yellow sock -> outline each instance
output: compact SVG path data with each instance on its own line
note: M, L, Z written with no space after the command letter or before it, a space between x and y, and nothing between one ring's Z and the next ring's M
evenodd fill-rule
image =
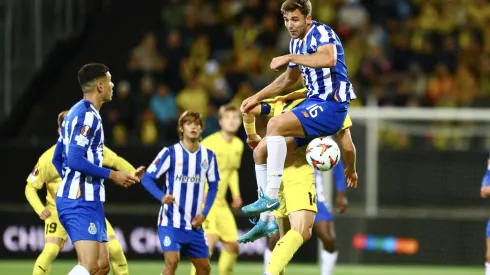
M289 230L277 243L272 253L269 265L266 271L266 274L271 275L278 275L282 272L293 256L303 243L303 239L300 233L293 230Z
M191 262L191 266L190 275L196 275L196 270L193 264ZM209 253L209 257L210 259L212 255L212 251L210 249Z
M220 255L218 263L218 274L221 275L233 275L234 273L234 269L236 261L238 254L234 253L226 252L228 251L223 250Z
M129 274L127 261L123 251L122 247L118 241L117 239L112 239L114 240L109 241L109 252L111 263L111 268L114 275L127 275Z
M46 243L42 252L38 257L35 263L33 271L33 275L45 275L50 273L51 267L52 264L56 258L60 250L60 248L57 244L51 243Z

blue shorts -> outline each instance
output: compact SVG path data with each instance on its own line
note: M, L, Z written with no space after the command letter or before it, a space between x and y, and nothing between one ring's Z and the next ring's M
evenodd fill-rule
M107 242L107 232L104 213L103 202L88 202L81 199L74 200L66 198L61 198L57 197L56 200L58 215L60 222L67 232L72 242L75 242L81 240L88 240L100 242Z
M327 207L326 202L317 202L317 213L314 222L315 223L323 221L331 222L334 220L332 215Z
M486 231L486 238L490 238L490 219L487 224Z
M204 232L202 229L194 230L189 230L171 227L169 226L158 226L158 233L161 246L163 252L176 251L180 251L181 254L192 258L209 258L209 249L205 239Z
M346 102L341 103L336 101L328 100L330 101L322 101L324 100L310 98L305 100L292 110L292 111L300 121L307 137L303 138L295 138L296 143L298 148L308 144L313 139L317 137L329 136L337 133L342 127L346 117L348 109L348 103Z

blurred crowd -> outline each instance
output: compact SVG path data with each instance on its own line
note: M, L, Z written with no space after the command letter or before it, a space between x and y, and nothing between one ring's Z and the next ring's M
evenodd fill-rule
M288 53L290 38L284 26L280 10L281 0L172 0L163 5L159 25L142 35L141 40L128 55L127 71L116 85L115 101L105 110L105 130L108 144L124 145L129 142L147 145L167 143L177 140L176 120L182 110L191 109L201 112L205 116L206 128L204 136L219 129L216 110L225 102L237 105L273 80L278 74L270 70L269 65L273 57ZM350 104L355 106L376 104L380 106L428 106L481 107L490 106L490 3L485 0L364 0L311 0L313 7L313 18L330 26L335 30L343 43L349 76L359 98Z

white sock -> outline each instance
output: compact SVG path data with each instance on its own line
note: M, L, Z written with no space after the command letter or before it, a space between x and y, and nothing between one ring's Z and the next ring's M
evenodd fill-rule
M322 262L321 265L321 275L333 275L333 271L336 264L337 259L338 255L338 251L331 253L325 250L322 250L321 255Z
M485 275L490 275L490 263L488 262L486 262L485 265Z
M280 187L282 180L282 176L284 169L284 164L286 159L287 151L286 139L282 136L270 136L266 138L267 146L267 152L268 156L267 161L267 185L266 192L267 196L273 199L277 199Z
M255 164L255 169L259 198L261 192L265 192L267 184L267 165L265 164Z
M266 248L264 252L264 272L266 271L269 264L272 253L272 251L267 248Z
M69 275L90 275L89 271L87 271L84 267L80 265L76 265L68 274Z
M267 221L265 222L272 221L275 219L273 212L269 211L265 211L265 212L260 213L260 220Z

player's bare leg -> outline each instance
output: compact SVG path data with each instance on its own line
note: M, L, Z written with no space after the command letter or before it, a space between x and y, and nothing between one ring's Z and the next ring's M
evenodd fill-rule
M109 251L108 244L109 243L105 242L104 243L100 243L99 248L99 257L98 262L99 268L97 273L94 274L99 275L106 275L110 272L110 268Z
M234 274L234 269L239 251L239 247L237 242L226 242L222 242L223 247L223 251L221 252L220 257L218 263L218 274L221 275L230 275Z
M63 247L65 241L61 238L55 237L47 237L45 240L45 244L43 250L35 262L33 271L33 275L39 275L50 274L51 266L57 256L59 252Z
M312 233L312 228L316 213L312 211L304 210L299 210L289 214L289 217L291 228L277 243L272 253L269 266L268 267L265 274L270 275L277 275L281 273L292 258L301 245L311 237Z
M196 269L196 275L209 275L210 273L211 268L209 258L189 258Z
M219 240L219 236L214 234L205 234L206 242L208 246L209 250L209 257L211 258L213 252L216 244ZM196 274L196 270L194 266L195 265L191 265L191 275L195 275Z
M79 263L68 275L83 275L88 274L92 275L97 273L99 269L99 264L98 264L100 249L100 243L96 241L83 240L79 240L74 243L74 245Z
M335 232L333 222L327 221L319 221L312 226L315 232L320 239L322 243L323 247L321 256L322 262L322 270L321 275L329 275L333 274L333 270L335 266L337 259L338 254L337 249L335 243Z
M162 275L175 275L175 272L178 266L180 259L180 252L178 251L170 251L164 253L165 265L163 270Z

